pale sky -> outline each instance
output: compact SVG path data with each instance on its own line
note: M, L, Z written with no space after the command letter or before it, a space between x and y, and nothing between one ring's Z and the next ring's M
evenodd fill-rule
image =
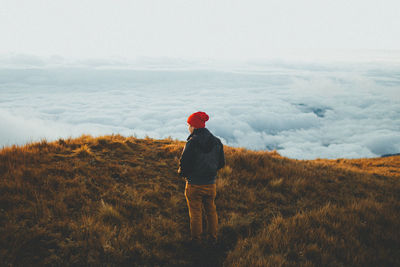
M205 58L227 59L264 58L291 49L303 49L311 51L331 49L359 50L363 49L392 50L400 49L400 0L394 0L263 0L259 1L251 0L234 1L220 0L79 0L0 0L0 54L29 54L43 56L59 55L64 57L81 58L97 58L120 57L127 58L150 57Z

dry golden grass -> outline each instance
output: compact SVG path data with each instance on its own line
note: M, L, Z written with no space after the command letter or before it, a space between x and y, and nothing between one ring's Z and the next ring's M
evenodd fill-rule
M327 160L323 160L319 159L315 161L322 164L333 165L333 166L351 170L356 171L367 172L379 176L379 175L395 177L400 177L400 156L393 156L391 157L387 157L368 159L345 159Z
M189 222L184 194L184 181L176 174L178 162L184 143L170 140L139 139L114 135L95 138L85 135L75 139L63 139L53 142L43 141L22 146L4 147L0 152L0 266L249 266L400 266L400 233L398 229L400 214L400 157L349 160L345 159L305 161L293 160L282 157L277 152L255 151L225 147L227 165L218 173L216 202L219 216L219 246L215 249L203 249L195 251L188 246Z

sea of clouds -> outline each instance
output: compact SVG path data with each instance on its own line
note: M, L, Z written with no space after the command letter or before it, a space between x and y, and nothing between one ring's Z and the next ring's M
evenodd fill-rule
M186 120L192 112L205 111L211 116L206 126L227 145L258 150L277 150L281 155L296 159L373 157L400 152L400 65L392 62L303 62L277 61L217 62L143 58L133 62L121 60L90 60L69 62L59 56L43 59L31 56L16 55L0 57L0 146L25 143L43 139L52 140L89 134L96 136L117 133L127 136L162 138L171 137L184 141L188 135Z

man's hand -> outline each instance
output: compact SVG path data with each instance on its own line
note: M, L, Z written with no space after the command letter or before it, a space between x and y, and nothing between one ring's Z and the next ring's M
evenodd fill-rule
M181 176L183 176L180 166L178 169L178 174Z

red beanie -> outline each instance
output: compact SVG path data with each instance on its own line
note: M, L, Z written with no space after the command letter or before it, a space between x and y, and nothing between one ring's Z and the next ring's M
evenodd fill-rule
M204 128L205 126L205 122L209 120L209 116L204 112L199 111L199 112L194 113L189 116L187 122L188 123L192 126L196 128Z

